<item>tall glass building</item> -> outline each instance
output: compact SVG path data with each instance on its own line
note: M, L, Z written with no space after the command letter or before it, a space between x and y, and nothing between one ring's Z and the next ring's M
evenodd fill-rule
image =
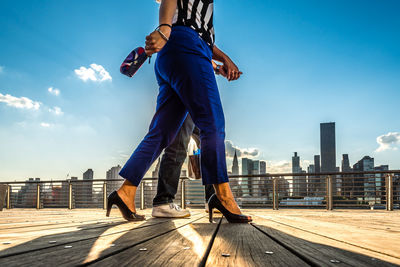
M335 132L335 122L331 122L329 123L320 123L320 138L321 160L321 172L336 172L336 155Z

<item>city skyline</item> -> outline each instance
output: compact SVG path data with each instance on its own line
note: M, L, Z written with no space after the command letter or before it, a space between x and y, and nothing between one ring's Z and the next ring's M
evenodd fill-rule
M340 162L342 154L349 154L351 161L368 155L374 158L377 165L387 164L393 169L400 169L400 120L397 114L400 95L400 37L398 33L400 22L398 1L387 1L384 5L375 1L336 1L332 2L308 0L302 2L290 0L276 1L254 0L251 5L237 0L215 3L215 20L216 44L229 55L243 73L239 81L227 82L223 77L217 76L226 122L226 138L231 146L238 148L239 157L247 156L257 160L266 160L268 172L287 172L291 170L291 156L295 150L301 155L303 169L313 163L313 157L320 154L319 123L336 121L336 163ZM118 72L122 61L133 48L144 44L145 36L157 26L159 5L153 1L144 1L135 15L140 27L125 28L133 22L130 17L120 15L137 8L136 1L121 1L117 3L101 0L95 3L83 1L71 3L63 0L38 4L23 0L19 1L1 1L0 8L1 42L5 44L0 51L0 180L24 180L28 177L40 177L44 179L64 179L68 173L76 175L90 167L101 176L112 166L123 165L145 134L154 113L158 88L154 73L154 59L144 65L131 80ZM232 33L232 24L226 22L233 17L241 18ZM229 169L234 154L228 154Z
M309 173L332 172L349 172L351 171L366 158L372 159L372 167L365 169L362 168L357 171L369 171L374 170L374 159L367 155L363 156L351 169L349 154L342 154L341 164L341 167L337 166L336 159L340 155L336 155L336 133L335 122L320 123L320 155L313 155L313 162L309 160L302 160L309 164L302 167L300 155L295 151L290 164L291 171L282 171L278 173ZM247 157L241 157L240 165L237 153L243 154L240 148L235 147L228 141L226 152L226 157L228 162L227 167L228 174L241 175L271 173L268 169L268 165L266 160L261 160L256 157L252 157L251 153L243 153ZM107 170L105 177L97 177L97 179L123 179L119 174L121 168L120 164ZM146 173L145 177L157 177L161 156L161 154ZM94 180L94 173L93 169L89 168L82 175L82 180ZM181 175L186 176L188 166L186 159L182 167ZM389 170L389 164L382 164L376 167L377 169L384 168L383 170ZM233 149L232 163L229 162L230 149ZM66 177L72 179L78 179L78 176L73 176L68 173ZM304 180L305 176L294 177L294 179ZM321 154L324 154L324 163L322 163ZM116 187L116 183L107 187ZM28 179L34 179L31 175ZM328 167L322 168L323 164ZM40 176L35 178L40 180Z

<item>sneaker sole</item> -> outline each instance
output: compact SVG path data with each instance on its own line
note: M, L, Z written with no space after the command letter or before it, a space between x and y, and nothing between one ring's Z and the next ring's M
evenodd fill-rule
M178 216L168 216L164 215L164 216L162 215L158 216L152 215L152 217L157 218L173 218L171 219L178 218L184 218L189 217L192 215L190 214L186 214L188 215Z

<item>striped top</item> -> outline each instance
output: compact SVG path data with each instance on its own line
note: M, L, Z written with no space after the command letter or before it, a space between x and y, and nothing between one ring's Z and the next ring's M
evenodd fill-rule
M213 0L177 0L177 10L175 15L173 19L173 25L181 25L190 27L194 30L199 33L200 37L210 46L212 47L214 43L215 37L213 23Z

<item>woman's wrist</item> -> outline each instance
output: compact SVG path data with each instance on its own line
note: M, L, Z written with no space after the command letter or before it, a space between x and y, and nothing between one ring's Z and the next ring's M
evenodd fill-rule
M161 24L155 29L161 31L163 35L164 34L167 38L169 38L171 31L172 27L168 24Z

